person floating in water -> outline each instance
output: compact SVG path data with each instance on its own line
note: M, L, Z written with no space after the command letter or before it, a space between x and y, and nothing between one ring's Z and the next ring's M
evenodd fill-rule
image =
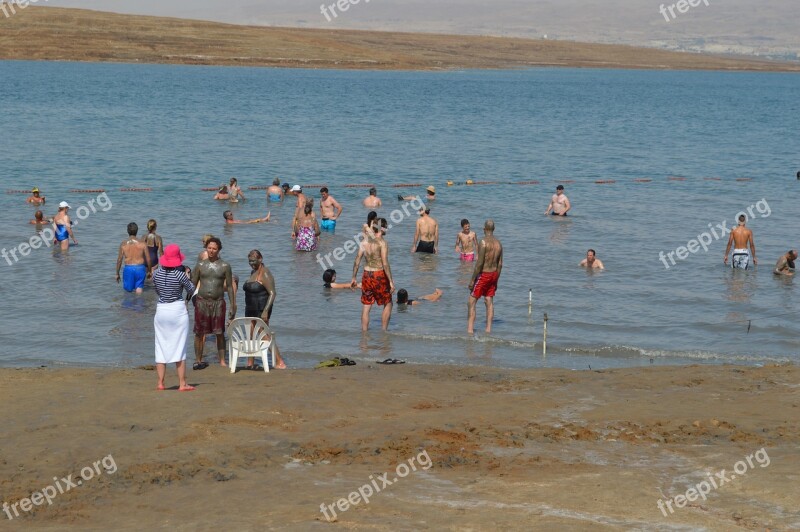
M434 302L439 300L443 296L443 291L437 288L432 294L421 296L415 299L410 299L407 290L401 288L397 293L397 301L398 305L409 305L418 304L422 301L430 301Z
M778 259L773 273L777 275L784 275L789 276L794 275L795 263L794 261L798 258L798 252L796 249L792 249Z
M327 231L335 231L337 219L341 216L343 209L339 203L330 195L327 187L323 187L320 191L322 198L320 204L320 210L321 218L320 229Z
M555 216L567 216L568 211L572 208L568 198L564 193L564 189L563 185L558 185L556 188L556 193L552 196L551 201L545 213L545 216L551 214Z
M727 245L723 262L727 266L731 248L733 245L732 268L748 270L751 257L750 253L747 248L749 244L752 255L753 264L757 265L756 251L753 232L746 227L747 215L741 214L738 219L738 226L731 231Z
M46 202L46 198L43 196L41 196L38 187L34 187L32 190L32 195L27 198L26 202L33 205L38 206L44 205Z
M281 202L284 197L284 190L281 186L280 180L279 178L275 178L272 183L272 185L268 187L266 194L267 194L267 200L270 202Z
M59 209L53 220L55 227L55 240L63 251L69 249L69 239L71 238L74 244L78 244L72 229L72 223L68 215L69 205L65 200L59 203Z
M438 249L439 231L438 222L430 216L430 208L420 208L419 213L420 217L417 221L413 245L412 243L411 252L416 252L434 254L438 254Z
M271 213L269 212L265 217L256 219L248 220L235 220L232 211L226 210L223 214L224 219L226 220L226 224L245 224L266 223L270 221L270 217Z
M122 282L124 290L128 292L142 293L146 276L151 269L150 257L145 244L137 239L138 227L136 223L132 222L127 225L128 239L120 244L117 262L117 267L116 280L118 284L121 278L120 271L124 260L125 266L122 275Z
M455 247L455 251L460 253L460 260L465 261L474 261L478 243L476 233L471 231L469 219L462 219L461 222L462 231L458 233Z
M604 269L604 265L600 260L596 258L596 253L594 249L588 249L586 257L579 264L580 267L585 267L591 269Z
M476 301L484 296L487 314L486 334L491 333L492 322L494 313L493 302L503 264L503 249L501 243L494 236L495 223L490 219L485 222L484 229L485 236L478 245L478 256L472 277L468 286L470 293L468 304L468 334L474 334L474 324L476 316Z
M426 201L434 201L436 198L435 193L436 195L435 186L428 186L426 189ZM419 196L405 196L398 194L398 200L403 201L411 201L415 200L419 198Z
M357 288L361 289L362 285L358 282L356 287L352 287L351 283L336 283L336 271L333 269L327 269L323 274L324 287L332 289L352 289Z
M381 217L373 227L374 239L363 241L360 247L354 263L351 287L354 288L358 286L357 277L361 261L365 259L365 266L362 278L362 294L361 299L362 305L361 328L362 332L367 332L369 324L369 316L372 306L376 303L383 306L382 317L382 327L384 331L388 330L393 305L392 298L395 289L389 262L389 245L383 237L387 222Z

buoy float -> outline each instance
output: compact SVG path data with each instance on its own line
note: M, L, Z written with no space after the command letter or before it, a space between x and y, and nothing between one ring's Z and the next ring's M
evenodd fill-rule
M634 182L641 183L645 183L652 182L652 179L646 178L641 178L637 179L634 179Z
M465 181L465 185L473 185L474 183L474 181L470 179Z
M106 191L103 189L72 189L67 192L72 193L102 193Z
M347 184L343 186L346 188L371 188L376 186L373 184Z
M743 181L752 181L752 178L736 178L735 180L740 182Z
M454 181L450 180L449 179L446 183L447 186L452 186L454 185Z
M6 193L9 194L28 194L32 193L31 190L7 190Z
M596 180L595 183L598 184L613 184L617 182L614 180Z
M524 181L512 183L510 184L523 185L536 185L540 184L540 181L532 180L530 181Z
M307 184L303 184L299 186L304 189L309 188L320 188L327 187L327 185L323 184L311 184L305 185Z
M563 180L558 182L558 183L562 183L571 184L575 182L574 180Z
M215 191L215 192L220 190L220 187L204 187L206 188L201 188L202 191Z
M123 192L151 192L153 188L121 188L120 191Z
M419 183L416 183L412 184L395 184L391 186L395 188L408 187L419 187L423 186L423 185Z
M720 177L706 177L702 179L708 181L720 181L723 179Z
M269 186L265 186L249 186L248 189L251 190L265 190L269 188Z
M685 181L686 179L685 177L671 176L670 175L667 179L671 181Z

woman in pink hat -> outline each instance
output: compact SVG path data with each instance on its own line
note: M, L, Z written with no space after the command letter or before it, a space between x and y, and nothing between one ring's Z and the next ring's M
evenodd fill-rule
M164 249L159 268L154 271L152 278L158 297L157 309L154 320L155 336L155 357L158 376L157 390L165 390L164 382L167 364L175 362L179 379L179 391L191 391L196 388L187 384L185 376L186 345L189 332L189 319L183 291L190 297L196 289L181 264L185 258L177 244L169 244Z

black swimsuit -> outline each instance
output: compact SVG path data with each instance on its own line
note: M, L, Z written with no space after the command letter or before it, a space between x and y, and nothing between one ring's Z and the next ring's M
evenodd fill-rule
M243 286L243 290L245 294L245 317L261 317L268 301L269 292L262 284L256 281L246 281ZM273 307L271 307L268 313L267 322L270 319Z

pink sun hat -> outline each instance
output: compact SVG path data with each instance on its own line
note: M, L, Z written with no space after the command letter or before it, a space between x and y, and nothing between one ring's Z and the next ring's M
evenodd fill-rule
M159 262L163 267L172 268L180 266L185 259L185 255L181 252L180 247L176 244L169 244L164 248L164 252L163 256L159 258Z

